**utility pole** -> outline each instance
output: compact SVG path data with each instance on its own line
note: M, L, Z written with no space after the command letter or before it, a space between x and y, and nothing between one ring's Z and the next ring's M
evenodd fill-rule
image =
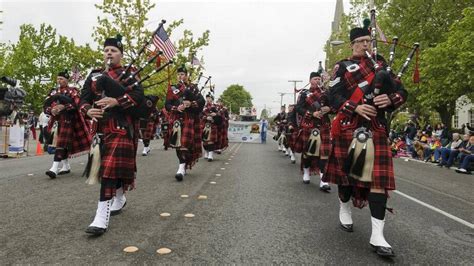
M287 82L293 82L294 84L294 93L293 91L294 97L294 104L296 104L296 84L299 82L304 82L301 80L290 80Z
M282 100L284 95L288 94L292 94L293 93L288 93L281 92L277 93L279 94L281 98L280 103L280 107L283 106Z

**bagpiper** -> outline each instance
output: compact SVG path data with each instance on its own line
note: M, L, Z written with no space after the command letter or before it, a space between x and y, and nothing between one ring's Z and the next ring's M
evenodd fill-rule
M169 139L170 135L169 128L170 130L169 116L168 112L164 106L160 111L159 113L159 117L161 129L160 135L163 140L163 144L164 150L168 150L168 149L170 146Z
M94 134L94 140L100 147L99 164L100 192L98 204L94 220L86 230L86 234L101 235L108 229L110 216L119 214L127 203L125 192L134 189L137 169L136 164L136 156L138 144L138 129L139 119L131 115L131 110L141 104L144 99L143 88L139 85L130 87L126 90L118 83L103 82L104 81L115 81L126 69L120 64L123 57L123 47L120 35L115 38L107 38L104 43L103 54L106 67L92 71L86 80L81 93L81 100L80 109L82 113L92 119L92 134ZM120 90L118 97L104 96L106 91ZM95 165L90 165L90 159L85 172L90 172L91 168L95 169Z
M296 163L296 159L294 154L295 144L296 146L298 128L297 117L297 113L295 109L295 104L290 104L288 108L287 120L287 124L285 130L286 140L284 144L291 162L291 163L295 164Z
M278 145L278 151L281 151L287 153L286 149L283 144L285 140L285 137L284 130L287 122L286 117L287 119L286 107L284 104L281 108L280 112L276 115L273 121L274 124L276 124L277 130L277 135L274 136L274 140L276 140Z
M224 105L221 99L218 99L216 104L218 111L219 114L222 118L222 122L218 127L218 142L216 146L216 153L219 154L227 148L229 143L228 139L228 135L229 119L230 119L229 112L228 108Z
M310 176L313 174L319 174L320 178L320 191L329 192L331 188L327 183L322 180L330 149L330 121L328 115L330 109L326 94L322 85L320 72L311 72L309 77L310 85L310 89L305 89L300 92L296 109L301 118L299 135L295 149L297 152L301 152L301 169L303 172L303 184L310 184Z
M147 156L151 150L149 146L150 146L150 141L155 137L156 129L160 122L159 119L159 112L156 106L159 99L159 97L155 95L149 95L148 97L151 101L153 105L152 110L148 118L140 119L140 132L144 147L142 152L142 156Z
M198 159L197 155L202 153L201 141L196 140L201 139L200 132L200 121L198 119L204 105L204 100L197 87L197 85L189 82L187 70L184 65L177 69L178 80L178 84L170 86L167 93L165 105L166 109L169 113L170 123L170 146L175 148L179 164L175 177L178 182L182 181L187 169L190 169ZM196 122L199 126L196 131Z
M45 101L43 108L45 114L50 115L49 126L49 130L54 132L53 135L55 149L53 165L46 173L51 179L58 177L56 176L70 173L71 169L68 158L88 151L90 147L90 138L88 132L88 125L80 113L78 108L80 100L79 89L68 86L69 75L67 69L58 74L57 79L58 87L50 91ZM60 162L63 165L59 168Z
M371 34L368 29L368 23L364 22L365 26L353 28L350 32L350 38L352 53L352 57L340 61L335 65L330 83L329 97L332 108L338 112L332 123L331 135L333 143L326 173L322 180L338 185L340 207L339 216L341 228L345 231L353 232L353 223L350 202L351 197L355 207L362 208L368 204L370 209L371 217L372 231L369 243L375 250L378 255L385 257L395 256L392 248L385 239L383 234L387 204L388 191L395 189L395 184L391 151L388 141L387 122L385 116L387 111L392 111L398 108L406 101L408 94L399 80L392 74L381 76L382 73L388 74L385 70L378 72L379 67L386 68L387 64L381 56L374 58L375 53L371 53Z
M214 97L210 92L206 96L206 104L203 109L201 121L203 147L205 151L204 158L210 162L213 161L213 153L219 143L220 137L218 128L222 123L222 116L218 113L217 105L213 103Z

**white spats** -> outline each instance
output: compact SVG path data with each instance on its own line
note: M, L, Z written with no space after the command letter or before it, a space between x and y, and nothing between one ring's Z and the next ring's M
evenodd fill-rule
M204 159L208 159L209 153L207 150L205 150L204 155Z
M391 247L386 241L383 234L385 220L380 220L373 217L371 217L372 228L372 232L370 240L370 244L374 246L388 247L391 248Z
M90 227L94 227L106 229L108 227L110 216L110 210L111 200L106 200L108 201L99 201L98 204L95 217L93 221L89 226Z
M48 170L55 173L56 174L58 173L59 163L61 162L57 161L54 161L52 167Z
M71 169L68 159L63 160L61 161L62 165L62 168L58 171L61 172L69 172Z
M121 210L124 206L126 202L126 198L124 194L123 188L121 187L116 190L116 196L114 196L113 201L111 208L110 207L111 212L115 212Z
M178 169L177 174L182 174L184 177L186 170L185 168L186 164L184 163L181 164L180 163Z
M142 154L143 156L147 156L151 149L149 148L151 147L144 147L143 150Z
M329 183L325 182L322 180L323 176L323 173L320 173L320 180L321 178L320 183L320 188L325 188L329 187L330 189Z
M352 204L350 200L347 202L345 202L345 203L339 200L340 202L340 206L339 217L341 224L346 225L352 225L353 223L352 219L351 204Z
M209 151L208 156L208 160L212 161L213 159L213 151Z
M303 181L310 181L310 169L308 168L303 168Z
M289 151L290 160L293 162L296 160L293 152L290 148Z

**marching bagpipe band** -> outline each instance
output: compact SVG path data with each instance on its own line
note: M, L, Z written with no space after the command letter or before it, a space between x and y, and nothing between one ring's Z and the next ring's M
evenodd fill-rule
M394 37L390 48L389 61L387 67L385 68L377 62L377 57L378 53L377 46L375 9L370 10L371 18L364 20L364 28L366 29L370 26L370 32L372 48L372 53L365 51L367 58L371 61L373 68L373 72L362 85L360 83L351 99L356 97L363 98L365 103L373 105L373 99L377 96L388 92L389 89L394 88L396 82L400 82L400 79L407 69L415 53L419 47L419 42L414 44L398 74L392 73L392 66L395 56L395 48L398 43L398 37ZM350 176L363 182L371 182L374 164L375 148L374 150L373 134L370 129L374 119L370 121L364 121L361 126L353 132L353 139L349 147L348 156L342 169ZM333 126L339 127L341 118L336 117L333 123ZM358 99L353 102L359 102Z

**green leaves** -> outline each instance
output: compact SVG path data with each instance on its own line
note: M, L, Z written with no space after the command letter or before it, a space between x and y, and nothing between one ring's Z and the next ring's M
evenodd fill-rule
M59 71L66 69L70 70L74 66L81 70L84 77L87 70L93 66L100 54L93 51L88 45L84 46L77 46L73 40L61 35L57 34L56 30L50 25L43 24L37 29L30 24L25 24L20 26L20 35L17 43L9 45L4 44L0 46L1 53L0 60L0 73L7 75L19 80L22 86L27 92L26 102L36 113L40 112L46 95L51 89L56 86L56 76Z
M219 99L223 101L226 106L229 107L232 113L239 113L240 107L251 107L253 106L252 102L252 98L249 92L245 90L243 86L237 84L233 84L228 87L222 94Z

